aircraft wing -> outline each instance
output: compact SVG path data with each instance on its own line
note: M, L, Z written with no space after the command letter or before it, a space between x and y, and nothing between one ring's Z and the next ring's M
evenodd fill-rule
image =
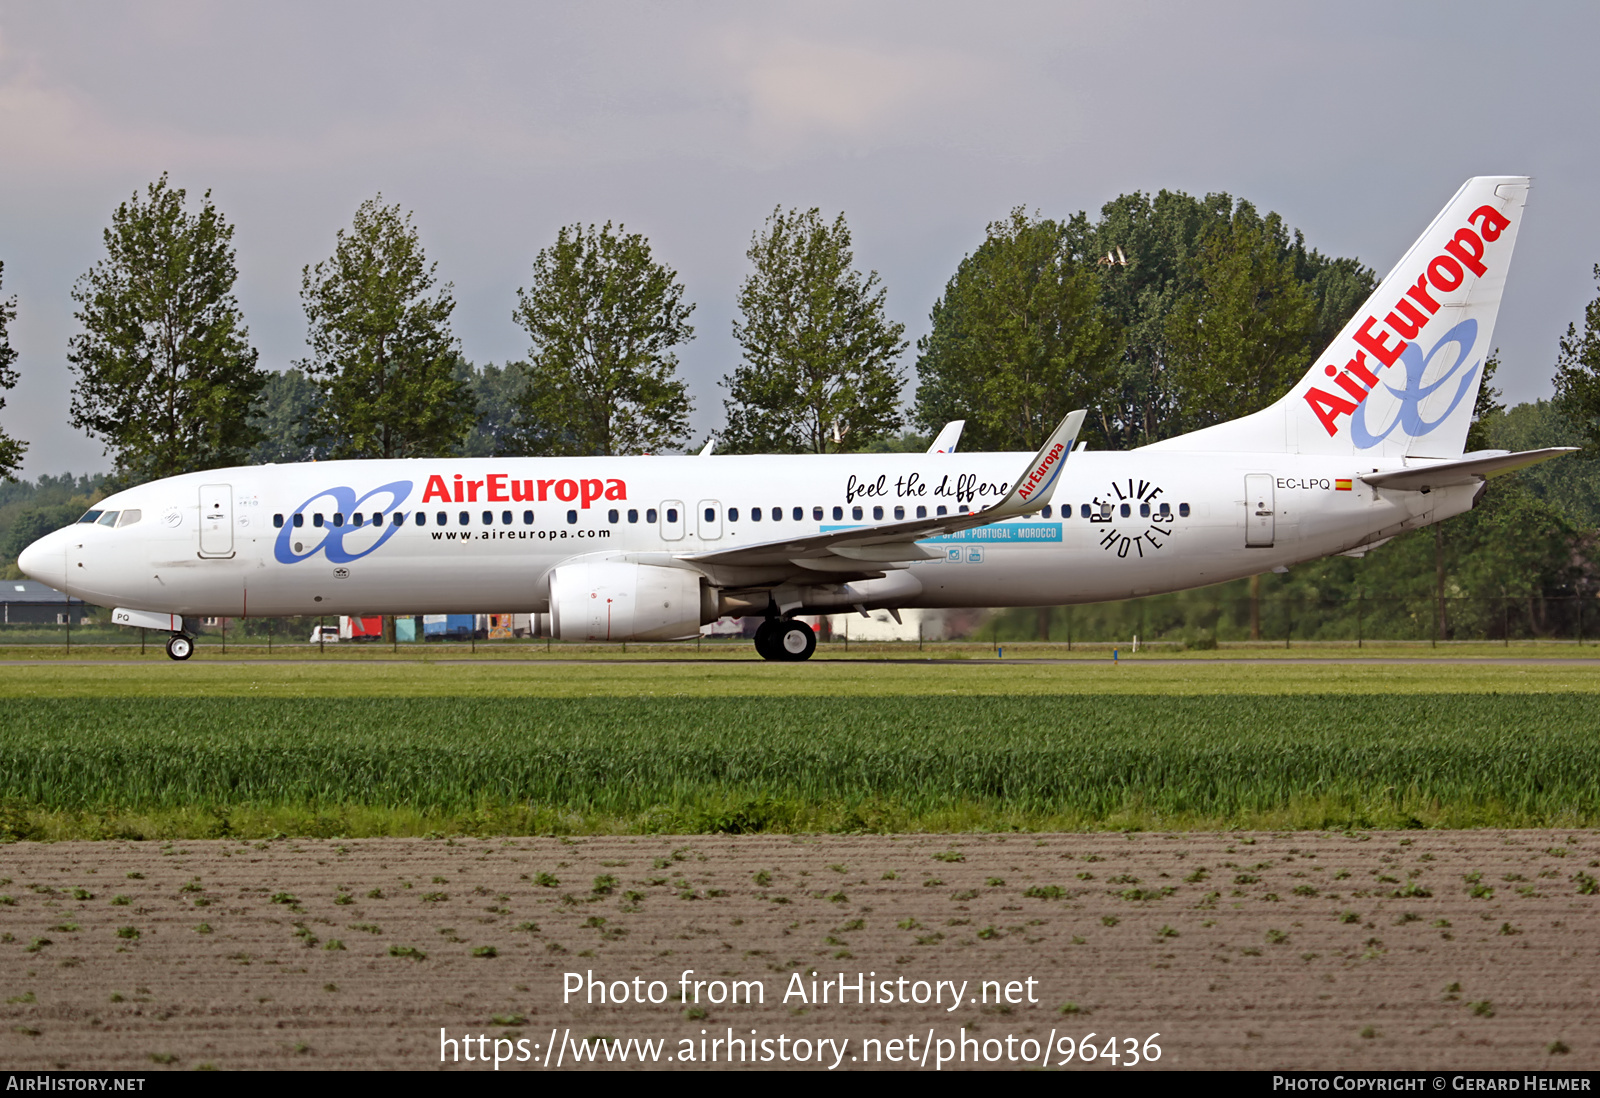
M1038 512L1051 498L1063 467L1074 446L1086 412L1080 409L1067 415L1019 475L1006 497L992 506L979 511L850 528L738 547L688 555L682 559L703 564L756 566L786 564L820 572L855 573L877 570L903 562L934 559L942 555L915 544L918 540L986 525Z
M1359 479L1377 488L1419 491L1471 483L1533 465L1575 451L1577 447L1555 447L1515 453L1496 453L1468 455L1463 459L1425 466L1363 475Z

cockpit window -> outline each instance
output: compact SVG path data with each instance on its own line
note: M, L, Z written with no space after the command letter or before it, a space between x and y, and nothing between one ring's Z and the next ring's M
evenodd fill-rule
M137 523L141 520L142 514L141 509L126 509L121 512L120 518L117 524L120 527L125 527Z
M117 520L120 512L116 511L104 511L98 520L98 524L113 527L117 524Z
M79 520L79 524L87 523L91 524L96 522L103 512L99 510L89 510Z

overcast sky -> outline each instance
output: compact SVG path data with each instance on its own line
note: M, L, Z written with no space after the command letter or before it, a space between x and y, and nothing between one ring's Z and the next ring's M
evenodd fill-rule
M26 474L107 469L100 445L67 426L73 282L98 259L112 208L165 172L195 200L206 189L236 230L241 305L263 365L279 370L305 354L300 268L326 257L361 201L378 194L414 213L425 251L456 291L455 332L473 362L515 360L527 347L510 314L533 257L565 223L615 221L644 234L686 285L698 337L681 353L701 437L722 422L720 379L738 360L729 328L751 234L777 205L846 213L860 266L881 272L893 316L921 336L932 300L990 223L1018 204L1063 217L1134 190L1226 191L1284 215L1318 249L1387 270L1467 176L1530 173L1536 178L1497 330L1502 386L1513 401L1549 396L1557 339L1597 291L1589 269L1600 259L1594 49L1600 41L1600 8L1592 3L1066 3L436 3L0 3L0 253L22 378L0 422L30 443Z

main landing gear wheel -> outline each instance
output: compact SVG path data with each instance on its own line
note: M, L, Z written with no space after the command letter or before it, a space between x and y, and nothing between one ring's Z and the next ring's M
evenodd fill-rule
M816 647L816 639L813 630L803 622L789 620L782 623L770 643L776 659L784 661L803 661L811 657Z
M757 628L754 637L754 645L758 654L764 659L773 660L781 658L776 651L775 638L783 624L779 619L768 618L763 620Z
M181 661L189 659L193 652L194 645L192 639L182 633L171 635L166 645L166 652L171 659Z

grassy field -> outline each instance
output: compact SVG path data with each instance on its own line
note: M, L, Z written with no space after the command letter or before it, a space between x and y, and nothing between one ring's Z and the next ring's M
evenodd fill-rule
M695 831L840 831L1246 827L1593 826L1600 821L1600 665L1213 663L659 663L621 661L591 664L421 663L37 663L0 669L0 837L412 834Z
M1317 664L1300 661L1214 662L1101 661L1048 664L1017 662L840 661L781 664L756 660L670 663L623 660L590 663L422 662L310 662L200 661L178 664L162 658L159 662L111 661L84 664L44 661L0 668L0 698L253 697L312 698L462 697L466 698L703 697L818 697L1076 695L1173 695L1416 694L1600 692L1600 664L1390 663Z

